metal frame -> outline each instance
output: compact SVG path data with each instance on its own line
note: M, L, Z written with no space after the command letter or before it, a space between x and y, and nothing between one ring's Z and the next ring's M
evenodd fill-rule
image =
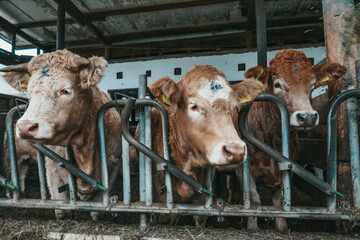
M47 154L47 150L42 151L38 147L38 153L41 199L21 199L18 191L19 187L14 140L14 134L12 126L14 115L18 112L18 108L13 108L7 116L6 121L12 178L12 183L16 188L13 192L13 199L0 199L0 207L34 208L114 212L128 212L141 213L141 228L147 225L146 213L159 213L216 216L222 217L226 216L257 217L277 217L311 219L332 220L359 220L349 212L341 212L336 209L336 199L333 193L336 188L336 153L333 148L336 144L336 113L340 103L351 97L360 94L360 90L353 90L342 93L332 104L328 120L329 132L328 139L329 185L303 169L294 162L289 159L289 126L288 113L285 105L276 97L269 95L263 95L257 98L256 101L273 101L279 108L282 116L283 144L283 155L248 134L246 126L247 114L251 106L243 108L240 114L239 126L245 139L287 166L283 170L284 187L283 194L286 203L283 210L267 206L251 206L250 202L249 179L249 166L248 159L244 164L244 205L232 205L214 204L212 196L207 194L205 205L181 204L174 204L170 172L193 186L199 192L204 192L205 188L172 165L170 160L168 140L168 122L167 113L159 103L149 99L145 99L145 90L139 100L130 98L110 102L102 106L97 115L97 131L99 139L99 147L101 166L101 182L106 189L114 176L109 176L106 161L106 144L104 132L104 115L109 108L122 106L123 156L123 201L114 203L110 201L109 191L104 191L102 202L76 200L76 188L72 174L70 174L69 186L70 200L48 200L46 195L44 161L43 153ZM167 197L167 203L153 203L151 184L145 184L151 177L151 166L149 159L144 159L140 164L144 181L140 181L140 202L131 202L129 151L129 145L127 141L132 145L136 147L148 157L157 162L157 166L169 171L166 175ZM308 181L328 195L328 207L291 207L290 190L290 171L291 171ZM149 141L151 121L150 107L156 107L161 112L164 144L164 159L147 148L152 145ZM144 114L144 121L140 120L140 125L147 126L140 128L140 138L145 145L134 139L128 131L128 122L131 109L135 107L145 108L140 115ZM211 174L211 166L206 171L206 181L208 190L212 191ZM66 151L66 159L74 161L72 150L68 147ZM141 74L140 79L145 89L146 83L146 77ZM20 110L24 110L25 106L19 106Z

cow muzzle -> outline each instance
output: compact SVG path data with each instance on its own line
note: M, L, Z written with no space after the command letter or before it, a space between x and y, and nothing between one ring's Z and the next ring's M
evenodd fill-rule
M246 153L246 146L241 146L238 144L231 144L229 145L224 145L222 149L222 153L228 163L238 163L243 162L245 158L244 157Z
M294 112L291 117L290 122L291 125L296 127L307 128L307 127L311 128L318 125L319 121L319 116L317 112L315 111L296 111L298 112Z
M17 132L20 137L24 139L34 138L38 133L39 129L39 124L34 122L28 121L21 121L23 122L18 122L16 126L17 126Z

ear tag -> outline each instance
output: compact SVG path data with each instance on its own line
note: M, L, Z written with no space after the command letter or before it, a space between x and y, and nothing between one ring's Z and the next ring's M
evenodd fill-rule
M26 89L28 88L28 84L26 83L21 83L21 88Z
M172 104L170 100L171 99L169 99L164 95L162 95L163 102L168 105L171 106L172 106Z
M320 83L324 82L329 81L329 76L326 76L324 77L319 80Z
M251 100L251 99L250 95L248 95L245 97L239 98L239 103L243 104L242 103L250 102Z
M257 78L256 80L259 84L263 85L263 83Z

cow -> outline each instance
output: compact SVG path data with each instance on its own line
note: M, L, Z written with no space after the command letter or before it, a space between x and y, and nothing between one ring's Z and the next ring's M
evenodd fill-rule
M335 62L330 62L317 67L312 67L311 63L302 51L284 49L276 54L276 56L270 61L270 65L266 68L259 66L248 69L245 73L245 77L255 79L263 83L265 93L271 94L280 98L286 105L289 111L291 130L291 150L290 159L296 160L299 150L297 130L310 129L319 124L319 115L312 107L310 100L311 91L318 85L323 84L324 81L341 81L341 77L345 74L346 68ZM256 188L256 183L261 183L272 191L272 201L275 207L282 208L281 193L281 173L275 160L271 158L252 146L249 146L250 180L251 204L255 206L261 205L261 200ZM248 124L249 132L257 138L281 153L281 128L280 113L275 104L268 102L254 102L248 114ZM276 218L276 229L280 231L287 231L287 224L285 218ZM248 222L248 230L258 231L257 217L249 217ZM242 178L240 169L238 178Z
M262 92L263 86L257 82L249 79L231 86L222 72L212 66L204 65L196 65L186 73L180 82L176 83L169 77L164 77L157 80L149 86L151 93L166 110L169 117L169 143L171 151L171 160L173 164L200 182L204 183L204 167L209 165L216 166L237 165L242 163L248 154L246 146L237 133L232 120L232 116L241 103L253 99ZM175 202L185 203L197 203L205 201L203 196L198 196L192 188L184 182L174 177L172 178ZM152 149L158 154L163 156L162 131L160 113L156 110L152 110ZM166 203L166 195L161 195L160 191L165 184L164 171L157 171L153 169L153 182L158 201ZM195 216L196 227L204 227L206 223L206 217ZM174 220L173 216L160 215L160 222L169 223Z
M16 155L17 164L18 168L20 191L21 196L26 196L25 187L25 180L29 169L31 165L37 164L37 154L36 150L32 147L28 141L17 137L15 137ZM7 179L11 179L10 172L11 174L9 156L7 141L7 136L5 133L4 142L4 150L3 167L4 173ZM6 191L6 195L10 199L10 191Z
M76 160L76 164L78 168L100 182L100 166L98 140L96 134L96 115L101 106L110 100L109 96L95 85L104 77L104 70L107 65L107 61L100 57L83 58L67 50L58 50L54 52L41 54L31 59L30 63L14 66L10 66L0 70L4 72L3 76L6 81L17 89L21 89L21 86L27 85L27 90L29 97L29 106L21 118L16 123L16 135L20 138L43 144L52 145L51 149L64 158L64 147L70 145L73 149ZM121 155L121 140L120 117L115 109L110 109L105 115L104 119L105 127L105 135L107 143L107 153L108 169L121 169L120 159ZM47 181L52 199L57 200L67 199L67 192L59 193L58 188L68 183L67 171L50 159L46 158L45 162ZM87 184L80 179L76 179L77 195L82 200L87 200L93 198L98 202L101 197L101 192ZM66 217L66 213L61 210L55 210L57 220ZM92 219L97 220L99 214L91 213Z

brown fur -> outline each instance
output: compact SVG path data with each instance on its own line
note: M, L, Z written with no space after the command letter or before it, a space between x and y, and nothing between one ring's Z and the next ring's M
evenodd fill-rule
M312 68L310 62L303 52L295 50L282 50L271 60L269 68L257 67L249 69L244 75L249 78L255 78L263 82L267 93L276 95L273 86L274 76L281 77L285 80L288 86L288 96L284 95L279 96L286 104L290 113L297 111L297 107L296 103L301 97L309 100L311 91L310 86L310 80L316 77L318 84L320 79L326 74L330 74L330 81L336 82L346 72L345 68L336 63L328 63L319 67ZM281 132L280 113L278 109L274 104L267 102L255 102L252 106L248 116L248 122L249 130L256 138L277 150L281 153ZM255 183L260 182L269 188L274 193L273 202L275 206L281 207L280 197L281 179L281 173L275 160L269 157L252 146L249 146L250 166L250 177L252 192L252 204L257 206L261 204L256 188ZM291 159L296 160L299 150L297 132L291 128ZM277 219L276 226L278 230L283 231L287 230L286 220L282 219ZM249 218L248 227L253 230L258 230L256 218ZM296 66L296 71L293 70Z
M23 118L34 113L29 111L39 112L35 119L45 119L52 128L53 138L37 140L35 141L44 144L65 146L71 145L75 154L77 167L100 182L100 166L98 142L96 134L96 115L101 106L110 100L109 96L100 90L96 85L104 74L107 63L103 58L93 57L86 60L66 50L59 50L54 52L39 55L33 58L27 66L28 72L10 72L2 75L10 85L17 85L21 82L28 83L28 91L30 98L28 110L24 113ZM120 117L115 109L110 109L105 115L104 119L107 150L108 169L113 169L117 166L120 172L121 142ZM67 194L59 194L57 188L67 183L67 172L62 170L53 171L59 167L47 158L47 178L52 199L65 199ZM81 180L76 179L78 194L81 199L88 199L94 196L94 189ZM62 82L70 84L74 95L72 99L58 97ZM58 147L52 148L63 157L65 152ZM76 65L79 59L88 65ZM95 198L100 198L101 194L98 190ZM46 74L42 72L44 67L48 70ZM37 96L38 102L34 101Z
M232 87L231 102L229 103L222 99L218 99L211 105L207 101L199 99L197 103L204 111L204 118L203 122L194 124L188 115L189 98L196 98L201 85L200 79L212 80L221 77L225 79L225 75L214 67L202 65L196 65L184 75L183 79L177 84L169 77L165 77L157 80L149 86L152 93L168 112L170 133L169 134L169 142L171 150L171 157L173 164L202 183L204 181L204 167L210 164L206 156L207 146L217 137L216 133L216 129L228 125L234 126L231 116L240 105L237 101L241 97L250 96L252 100L263 91L262 85L254 81L245 81ZM204 195L196 197L197 193L188 185L177 178L172 177L173 185L176 202L187 203L195 201L204 203ZM152 147L159 155L163 156L161 117L157 110L153 110L152 115ZM165 195L159 195L159 191L164 185L164 172L153 171L153 180L155 191L160 202L166 202ZM196 217L197 225L205 226L205 218ZM171 101L172 105L170 106L163 102L163 94ZM230 88L231 86L227 81L226 83Z

